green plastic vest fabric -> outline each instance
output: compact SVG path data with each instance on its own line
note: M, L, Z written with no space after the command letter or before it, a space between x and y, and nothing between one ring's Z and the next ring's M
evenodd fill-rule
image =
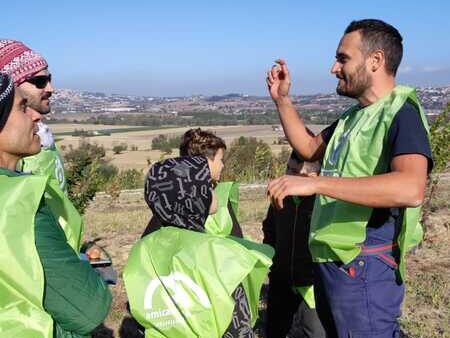
M12 177L0 175L0 237L0 337L41 338L53 338L53 321L51 317L43 308L44 278L43 269L35 246L34 229L34 219L42 197L45 193L46 201L64 229L69 244L74 250L79 251L82 229L82 220L75 208L60 189L56 183L43 176L25 175Z
M385 173L389 171L389 150L386 144L389 129L396 114L407 100L417 107L426 130L428 130L428 124L423 110L418 100L414 89L406 86L396 86L392 92L371 105L361 109L357 106L351 108L341 116L331 139L327 147L321 172L322 176L349 177L366 177ZM320 195L316 197L312 219L309 244L313 260L317 262L340 261L346 264L350 262L359 254L366 235L366 226L372 213L373 208L337 200L326 196ZM422 228L419 223L420 207L418 208L405 208L403 212L403 220L401 232L398 238L398 242L401 254L400 265L400 274L404 276L404 257L407 251L419 243L422 237Z
M259 298L261 287L268 273L274 251L270 246L232 237L224 237L191 231L174 227L164 227L140 240L133 247L124 270L123 276L132 314L137 321L146 328L145 337L158 338L192 338L196 337L221 338L230 324L234 307L234 301L231 296L233 292L239 284L243 285L250 306L253 325L257 318Z
M214 188L218 202L218 208L216 213L208 216L205 225L206 232L212 234L224 236L230 235L233 225L232 219L228 209L228 203L229 201L236 217L238 217L239 191L239 184L236 182L221 182Z
M314 287L315 286L312 285L308 286L302 286L294 287L294 288L302 297L309 308L314 309L315 309L316 305L315 302Z
M56 145L52 145L51 147L45 148L41 148L41 150L38 154L31 156L23 158L19 163L18 169L23 172L30 173L37 175L48 176L52 179L56 179L61 189L67 194L66 180L65 180L63 160Z

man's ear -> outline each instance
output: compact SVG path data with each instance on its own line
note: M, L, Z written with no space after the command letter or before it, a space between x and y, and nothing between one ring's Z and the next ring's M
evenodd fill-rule
M374 72L375 72L385 66L385 55L383 50L377 50L373 52L372 52L369 59L370 59L370 64L369 66L371 71Z

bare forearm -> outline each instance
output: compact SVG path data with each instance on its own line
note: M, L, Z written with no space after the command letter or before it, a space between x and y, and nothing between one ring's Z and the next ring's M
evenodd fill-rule
M326 177L322 176L315 178L315 189L316 193L324 195L351 203L363 205L376 208L387 207L415 207L420 205L423 201L424 189L424 184L417 182L417 178L412 175L399 172L392 172L385 174L368 177L354 178L348 178Z
M299 115L289 97L285 97L276 101L275 101L286 137L291 145L305 160L312 161L320 159L323 155L320 144L318 139L320 136L315 137L309 133L303 121Z

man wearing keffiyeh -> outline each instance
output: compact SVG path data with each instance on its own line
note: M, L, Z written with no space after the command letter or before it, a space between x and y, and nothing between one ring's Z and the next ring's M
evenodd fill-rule
M51 74L49 73L47 61L38 53L34 51L20 41L9 39L0 39L0 71L10 74L18 91L27 101L27 105L41 115L37 123L38 133L41 141L42 151L36 155L24 158L19 162L18 167L21 171L48 176L57 180L62 190L66 191L66 183L62 158L58 149L55 144L52 133L48 126L42 122L44 115L50 113L50 99L54 91L51 81Z

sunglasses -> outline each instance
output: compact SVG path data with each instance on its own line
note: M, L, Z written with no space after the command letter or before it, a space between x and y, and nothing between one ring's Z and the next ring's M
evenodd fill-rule
M49 75L42 75L31 77L25 80L27 82L31 83L39 89L44 89L51 80L51 74L47 74Z

